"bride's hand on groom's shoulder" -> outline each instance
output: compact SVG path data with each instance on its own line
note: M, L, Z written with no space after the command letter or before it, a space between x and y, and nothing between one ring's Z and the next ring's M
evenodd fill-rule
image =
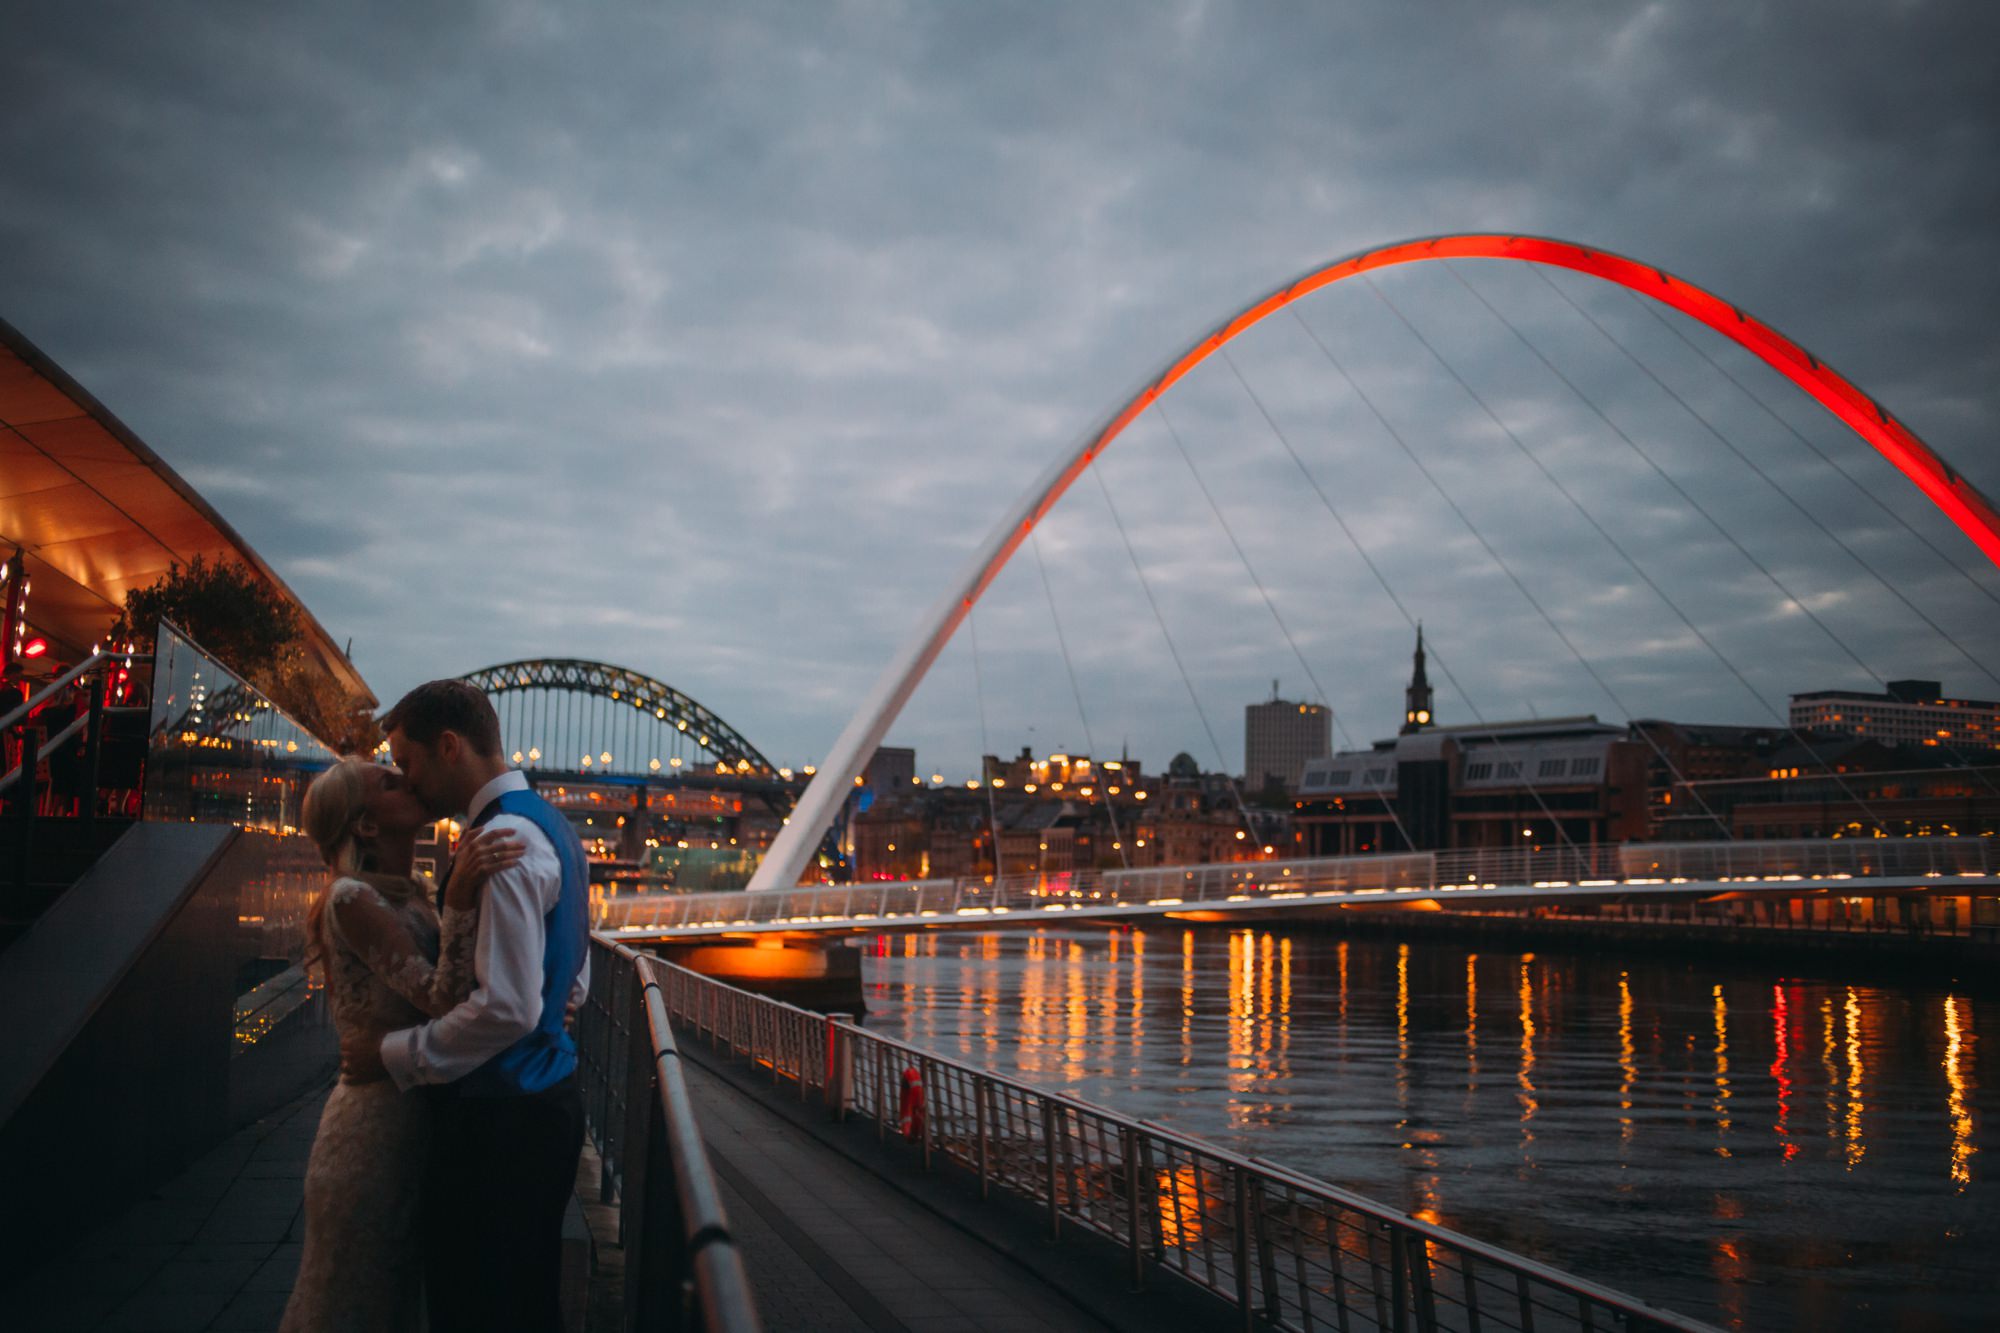
M468 910L477 906L481 890L493 875L517 863L524 853L524 846L520 839L505 828L482 828L468 835L461 844L453 860L451 873L445 889L445 906L459 910Z

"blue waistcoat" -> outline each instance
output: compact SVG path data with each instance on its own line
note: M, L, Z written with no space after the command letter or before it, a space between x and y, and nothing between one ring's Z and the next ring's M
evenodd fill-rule
M498 814L517 816L535 825L553 845L561 870L561 887L557 903L543 918L545 939L542 962L542 1015L533 1030L452 1086L461 1095L485 1097L519 1096L543 1091L570 1076L577 1066L576 1045L563 1026L568 995L584 963L588 942L588 860L581 842L566 818L532 790L505 791L482 811L471 827L478 828Z

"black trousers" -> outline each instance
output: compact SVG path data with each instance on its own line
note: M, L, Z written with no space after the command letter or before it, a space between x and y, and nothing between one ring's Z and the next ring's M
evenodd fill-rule
M517 1097L461 1097L448 1088L435 1088L432 1141L423 1202L422 1234L431 1333L516 1330L550 1333L559 1329L560 1235L563 1215L573 1189L584 1131L581 1097L573 1077L543 1092Z

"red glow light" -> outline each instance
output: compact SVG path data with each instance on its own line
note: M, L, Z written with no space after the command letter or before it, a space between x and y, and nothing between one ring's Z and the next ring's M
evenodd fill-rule
M22 658L34 658L46 654L49 646L47 640L41 637L36 637L27 640L22 646L21 653Z
M1680 311L1744 347L1814 398L1877 450L1943 511L1996 565L2000 565L2000 514L1989 499L1869 396L1817 358L1775 330L1710 293L1664 271L1626 257L1549 238L1492 234L1460 234L1408 241L1354 255L1312 271L1255 302L1194 345L1114 415L1046 494L1040 506L995 558L973 595L975 599L1028 533L1087 466L1161 395L1236 336L1305 296L1347 278L1408 263L1455 258L1504 259L1569 269L1610 281Z

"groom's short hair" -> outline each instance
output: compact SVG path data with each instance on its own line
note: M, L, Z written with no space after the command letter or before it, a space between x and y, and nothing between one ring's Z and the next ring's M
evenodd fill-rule
M408 692L380 721L384 734L400 730L408 739L430 747L445 730L457 733L481 756L490 757L500 754L501 736L498 715L484 692L460 679L427 681Z

